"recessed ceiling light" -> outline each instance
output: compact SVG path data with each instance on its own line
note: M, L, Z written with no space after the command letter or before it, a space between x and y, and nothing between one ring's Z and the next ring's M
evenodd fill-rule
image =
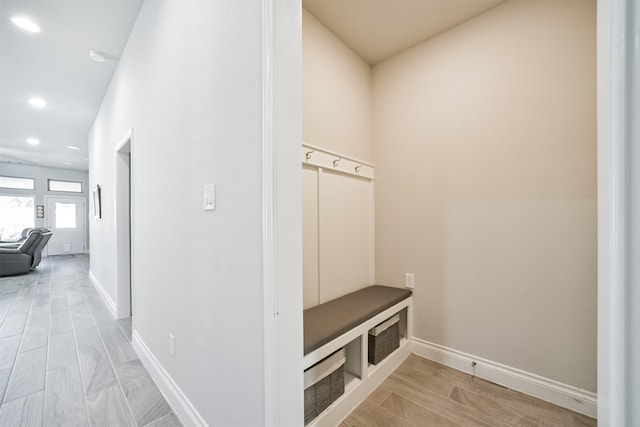
M29 19L25 17L14 16L9 19L17 26L27 31L37 33L41 31L38 25Z
M98 51L98 50L93 49L89 51L89 56L93 61L101 63L105 62L106 59L104 54Z
M29 104L33 106L35 108L41 109L46 107L47 105L45 101L43 99L39 98L32 98L28 100Z
M41 142L38 139L34 138L27 138L26 142L29 144L33 145L37 145Z
M63 164L68 166L72 166L74 164L67 162L63 163Z
M67 148L73 150L80 150L81 148L77 146L72 145L68 145Z

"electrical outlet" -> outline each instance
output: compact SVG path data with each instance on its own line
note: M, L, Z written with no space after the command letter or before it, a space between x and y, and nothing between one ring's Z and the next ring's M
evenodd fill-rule
M169 353L171 356L175 356L175 338L173 334L169 334Z
M405 287L410 289L414 289L414 274L412 273L405 273Z

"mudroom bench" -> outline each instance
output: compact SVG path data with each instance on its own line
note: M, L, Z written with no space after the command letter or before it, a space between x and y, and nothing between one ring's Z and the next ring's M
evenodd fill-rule
M310 426L335 426L375 389L410 353L409 339L411 335L412 297L411 291L405 289L376 285L368 287L308 309L304 311L305 425Z

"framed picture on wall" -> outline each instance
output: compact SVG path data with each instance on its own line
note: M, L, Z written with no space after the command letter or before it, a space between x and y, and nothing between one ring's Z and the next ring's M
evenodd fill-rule
M96 185L92 191L93 199L94 216L97 220L101 218L101 190L100 185Z

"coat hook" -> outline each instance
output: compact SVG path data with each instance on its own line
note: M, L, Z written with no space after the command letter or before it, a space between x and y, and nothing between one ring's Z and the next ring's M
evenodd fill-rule
M307 152L305 155L306 160L310 160L315 150L310 150L312 151Z
M338 163L343 159L339 158L333 161L333 166L336 167L338 166Z
M359 165L355 166L355 172L358 173L359 173L363 165Z

